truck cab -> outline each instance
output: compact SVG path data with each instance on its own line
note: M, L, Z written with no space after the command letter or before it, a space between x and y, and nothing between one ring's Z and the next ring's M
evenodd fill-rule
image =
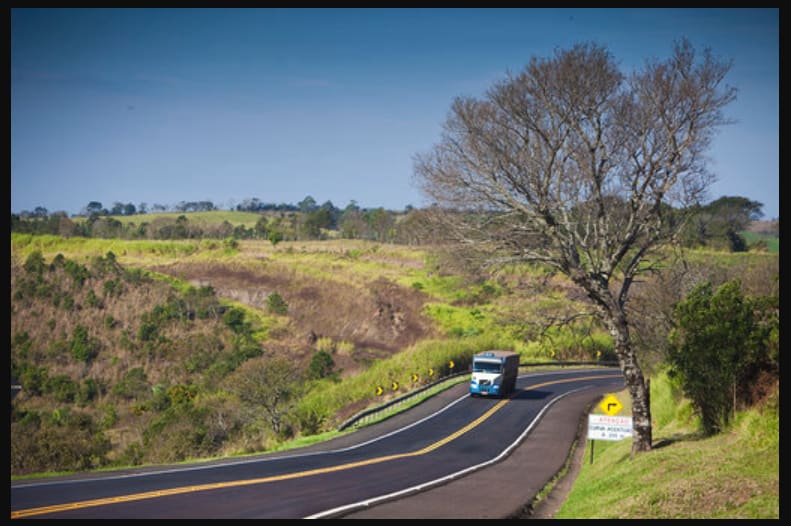
M472 375L470 385L470 396L505 396L514 391L519 364L519 354L508 351L487 351L473 356L472 367Z

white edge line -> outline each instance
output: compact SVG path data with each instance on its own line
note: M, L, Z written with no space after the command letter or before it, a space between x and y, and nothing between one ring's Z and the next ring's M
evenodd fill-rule
M370 506L386 500L391 500L412 493L416 493L447 482L483 468L498 462L509 454L516 447L520 444L546 411L556 402L568 395L591 388L593 386L587 386L561 394L546 404L514 442L507 447L496 457L484 462L464 469L440 478L388 494L375 497L327 510L305 517L305 519L314 519L328 517L336 514Z
M367 441L340 449L313 452L291 455L287 455L269 458L254 458L230 462L222 462L212 465L198 465L190 467L181 466L168 469L134 473L105 477L97 477L81 479L67 480L33 481L28 482L24 481L12 485L13 488L23 488L63 484L87 483L102 480L123 479L141 477L174 472L204 470L253 463L264 462L312 456L323 454L333 454L352 450L373 443L401 432L437 416L468 397L467 393L437 411L421 419L403 427ZM557 374L557 372L544 372L521 375L519 378Z
M252 463L267 462L326 454L334 454L353 450L376 442L399 433L437 416L468 397L466 394L431 414L410 424L369 440L343 448L267 458L254 458L229 462L223 462L212 465L200 465L189 467L175 467L171 469L158 470L104 477L69 480L38 481L29 483L21 482L13 487L18 488L62 484L83 483L94 482L100 480L133 478L175 472L212 469Z

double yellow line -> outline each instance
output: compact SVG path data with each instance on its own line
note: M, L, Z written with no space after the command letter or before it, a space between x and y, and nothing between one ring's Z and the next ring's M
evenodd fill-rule
M97 499L12 511L11 515L12 519L112 504L129 502L188 493L218 489L251 485L293 479L334 472L385 462L397 459L420 456L426 454L459 437L480 424L501 408L509 399L505 399L500 401L483 415L452 434L417 451L379 457L350 463L287 474L244 480L213 483L189 486Z
M194 492L245 486L293 479L334 472L381 463L402 458L415 457L424 455L452 441L478 426L509 402L509 399L503 399L479 417L450 435L421 449L415 451L385 456L328 467L280 475L252 479L196 485L97 499L12 511L10 515L12 519L119 503L129 502ZM595 377L577 378L548 382L531 386L528 390L534 389L551 384L599 377Z

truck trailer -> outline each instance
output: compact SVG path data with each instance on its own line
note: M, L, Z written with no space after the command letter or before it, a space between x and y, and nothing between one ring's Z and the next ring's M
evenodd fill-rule
M512 393L515 389L520 357L518 353L507 351L493 350L480 353L473 356L470 389L470 396L496 396L503 397Z

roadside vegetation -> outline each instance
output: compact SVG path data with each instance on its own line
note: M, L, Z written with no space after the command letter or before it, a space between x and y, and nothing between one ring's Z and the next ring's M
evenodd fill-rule
M595 441L591 463L591 442L586 440L583 464L570 494L553 518L596 519L780 519L779 385L766 386L768 394L751 408L735 412L735 417L722 432L709 436L702 432L702 424L691 403L684 397L680 387L665 372L652 377L651 399L655 423L654 446L651 452L631 457L629 440L616 441ZM615 393L619 400L628 400L628 395ZM625 407L621 414L629 414L629 408Z
M514 348L528 357L549 359L556 348L560 355L591 360L607 343L601 329L584 321L553 332L551 341L538 333L540 327L515 323L517 305L530 303L507 275L499 282L467 283L463 277L445 274L442 264L418 249L360 241L284 242L245 241L231 248L199 241L123 241L12 234L11 372L22 387L12 406L12 475L98 469L259 452L281 447L284 443L331 430L354 413L447 375L453 361L457 371L465 369L473 353L490 348ZM572 307L573 301L558 298L529 307L535 319ZM528 271L518 274L551 296L563 295L541 272Z
M288 241L245 239L101 239L11 232L11 374L23 388L11 401L11 477L16 478L243 455L296 447L336 435L337 426L356 413L467 367L473 353L492 348L514 349L527 361L614 359L611 338L592 318L578 315L590 308L587 299L563 277L537 265L521 264L482 279L465 272L452 259L427 247L348 239ZM712 282L711 292L737 276L745 298L778 296L777 255L767 250L735 252L697 249L684 252L685 265L669 265L663 281L649 280L636 287L634 309L647 312L634 324L641 355L651 376L665 374L671 344L667 336L676 323L673 308L704 280ZM652 393L657 429L655 455L687 443L685 437L700 436L687 397L677 382L671 407L682 411L670 418L656 408L666 397ZM765 402L757 396L740 400L736 413L713 438L695 438L694 444L720 440L743 428L744 413ZM669 443L665 420L687 423ZM779 307L764 304L761 320L767 321ZM750 482L761 496L771 480ZM615 459L629 467L634 465L626 450ZM596 454L604 463L608 449L597 444Z

